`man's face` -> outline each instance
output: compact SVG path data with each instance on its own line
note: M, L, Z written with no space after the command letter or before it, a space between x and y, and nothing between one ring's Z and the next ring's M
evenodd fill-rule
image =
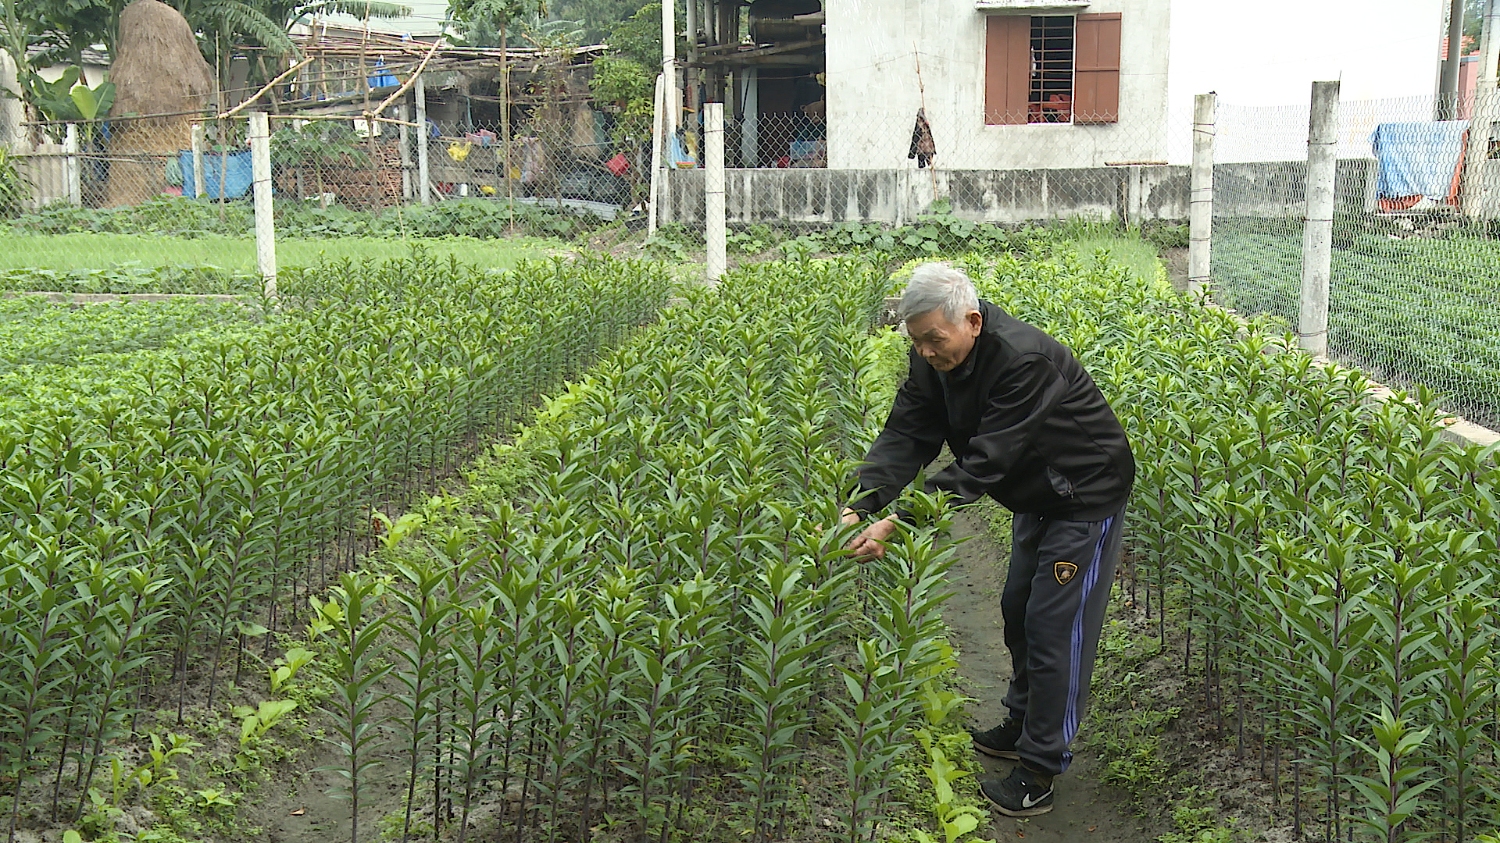
M961 365L970 353L983 325L983 317L977 310L969 312L955 324L947 319L942 310L940 308L908 320L906 326L914 348L929 364L939 371L949 372Z

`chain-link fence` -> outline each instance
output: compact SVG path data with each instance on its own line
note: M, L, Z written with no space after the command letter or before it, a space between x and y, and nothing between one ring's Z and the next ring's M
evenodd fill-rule
M270 151L277 235L281 240L464 235L489 239L521 234L569 237L628 213L646 197L650 163L649 138L608 112L590 108L518 107L510 124L428 120L419 127L408 109L375 122L351 115L271 115ZM8 244L0 252L0 272L42 274L108 270L189 269L199 275L248 273L255 269L252 167L247 111L223 120L190 113L166 118L27 124L23 138L8 151L0 222Z
M1500 98L1490 95L1462 100L1455 115L1440 114L1433 97L1339 103L1328 319L1328 352L1332 357L1356 366L1394 387L1424 386L1435 390L1450 409L1488 426L1500 425L1500 245L1496 218L1500 213L1500 151L1489 128L1500 113ZM1220 105L1216 127L1213 253L1214 296L1245 314L1269 313L1297 326L1303 261L1309 107L1251 108Z
M357 116L325 117L271 116L276 197L371 209L423 201L418 184L422 143L427 144L428 201L473 196L589 201L612 207L591 209L608 216L644 195L650 160L649 139L620 136L614 114L586 109L575 115L537 115L511 126L511 142L503 142L501 124L427 121L425 129L403 119L368 122ZM247 197L251 164L244 115L230 119L120 120L67 124L30 124L26 148L13 154L24 189L19 204L28 211L64 204L87 208L133 207L166 196L228 201ZM193 167L202 158L202 180Z

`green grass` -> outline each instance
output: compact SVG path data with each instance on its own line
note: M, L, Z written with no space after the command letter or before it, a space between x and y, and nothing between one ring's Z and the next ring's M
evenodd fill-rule
M205 237L189 239L135 235L80 233L12 236L0 255L0 270L38 268L63 270L112 268L122 266L213 266L230 270L252 272L257 268L254 238ZM560 240L536 238L481 240L468 238L404 240L367 237L344 237L327 239L279 239L277 245L278 267L311 266L323 259L380 260L407 256L416 244L444 260L451 257L486 268L510 268L523 259L540 257L568 247Z
M1126 267L1134 276L1146 281L1160 281L1165 284L1165 271L1158 255L1158 247L1134 235L1100 233L1076 237L1073 242L1080 255L1085 256L1087 266L1098 267L1097 253L1103 252L1107 259L1107 263Z

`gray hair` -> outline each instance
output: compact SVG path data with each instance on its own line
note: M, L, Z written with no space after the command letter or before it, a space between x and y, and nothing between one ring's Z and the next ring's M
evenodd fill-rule
M903 322L924 315L940 308L948 321L957 325L969 312L979 310L979 302L974 285L965 273L945 263L929 262L915 268L901 298L897 314Z

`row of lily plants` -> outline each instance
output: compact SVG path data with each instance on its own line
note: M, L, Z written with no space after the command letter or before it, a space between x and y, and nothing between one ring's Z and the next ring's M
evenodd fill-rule
M658 266L606 260L553 260L498 274L418 256L376 265L340 264L286 275L280 306L218 305L197 324L176 304L163 324L184 329L133 351L37 360L0 378L0 699L0 777L9 841L20 831L70 823L101 801L119 803L124 793L109 771L134 770L147 729L181 724L190 700L213 711L231 704L243 670L263 675L275 634L299 629L309 612L308 596L322 593L373 544L372 513L399 506L453 467L475 443L518 421L537 399L655 317L674 285ZM121 309L86 311L57 323L61 332L96 318L102 335L113 335ZM46 338L33 326L34 346L61 345ZM251 312L220 319L232 308Z
M1146 609L1161 649L1175 648L1180 672L1242 759L1272 784L1278 805L1300 833L1335 840L1468 841L1496 823L1500 718L1496 665L1500 476L1495 449L1454 444L1444 437L1445 418L1423 394L1380 403L1369 400L1369 382L1357 370L1313 364L1279 329L1185 300L1160 283L1059 250L1048 260L973 258L966 263L989 299L1052 332L1075 350L1105 391L1132 438L1139 467L1123 588Z
M498 447L472 474L469 492L394 519L367 571L346 574L317 606L312 647L332 688L325 718L343 753L339 787L352 803L347 839L370 839L378 815L399 839L844 841L969 839L982 825L967 737L953 721L963 699L949 687L955 663L940 618L953 551L937 501L917 499L933 521L903 535L883 561L857 565L842 548L852 535L835 525L857 461L877 430L906 362L902 339L870 331L890 282L883 271L864 261L844 260L750 265L728 275L717 289L697 290L549 404L515 442ZM405 791L399 807L371 805L377 782L395 777Z

